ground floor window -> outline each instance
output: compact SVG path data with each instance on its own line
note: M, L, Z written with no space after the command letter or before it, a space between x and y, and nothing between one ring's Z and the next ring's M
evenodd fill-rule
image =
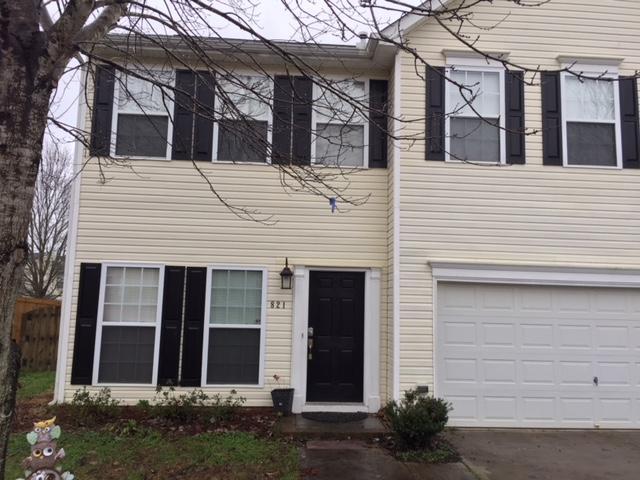
M209 272L209 292L207 301L205 339L204 346L205 362L204 383L208 385L259 385L261 376L261 360L263 355L264 331L266 270L260 269L222 269L212 268Z
M101 307L98 321L96 361L94 376L99 384L152 384L155 380L158 343L157 339L160 317L160 286L161 268L156 266L125 266L107 265L103 272L101 291Z

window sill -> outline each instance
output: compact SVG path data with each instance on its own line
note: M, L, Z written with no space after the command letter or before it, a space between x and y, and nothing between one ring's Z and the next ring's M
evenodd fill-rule
M567 164L563 164L565 165L561 165L565 168L578 169L588 169L611 170L623 170L623 166L618 166L596 165L587 165L571 164L573 165Z

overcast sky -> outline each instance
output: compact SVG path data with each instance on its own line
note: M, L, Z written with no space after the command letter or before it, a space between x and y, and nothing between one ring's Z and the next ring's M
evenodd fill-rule
M290 15L283 6L281 0L261 0L256 3L254 28L266 37L276 40L289 40L296 39L295 25ZM78 99L80 95L79 82L79 72L75 70L63 78L52 103L51 113L57 119L67 125L77 126L77 113ZM225 37L234 38L249 38L248 34L234 26L220 22L214 22L218 34ZM71 151L74 143L69 135L57 128L50 126L47 133L48 140L55 139L64 146ZM324 34L316 40L327 43L343 43L335 31L330 34ZM301 2L306 8L316 2ZM354 0L353 4L358 5L358 1ZM240 0L237 4L244 4ZM418 2L406 2L410 3L420 3Z

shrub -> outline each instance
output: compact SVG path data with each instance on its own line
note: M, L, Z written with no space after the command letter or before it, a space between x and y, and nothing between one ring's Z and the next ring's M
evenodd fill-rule
M243 397L235 397L236 393L233 389L228 397L223 398L219 393L211 396L199 389L195 389L189 392L177 394L174 387L170 387L165 390L160 387L157 391L153 408L157 415L168 420L184 422L191 422L204 416L208 416L211 422L215 422L229 418L235 411L239 407L247 400Z
M71 405L78 420L86 422L96 419L101 420L115 417L117 415L120 402L112 397L110 389L105 387L93 394L84 387L75 391L71 403Z
M417 450L431 447L433 438L443 431L448 421L448 414L451 409L450 405L442 399L436 398L421 394L414 390L405 392L404 397L399 403L394 401L387 404L384 410L392 429L398 448L405 450Z

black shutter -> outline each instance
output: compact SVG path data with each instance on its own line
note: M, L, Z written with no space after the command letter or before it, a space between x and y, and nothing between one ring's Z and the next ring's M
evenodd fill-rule
M92 124L90 147L90 154L94 156L108 156L110 152L112 118L114 94L114 68L111 66L101 65L97 65L95 73L95 90L93 107Z
M387 116L388 108L388 82L385 80L370 80L369 94L369 168L387 168L387 143L388 133L387 129L388 121Z
M444 67L437 67L427 66L426 71L427 80L426 83L426 159L443 161L445 158L445 93L445 71Z
M101 264L87 263L81 263L80 272L74 341L74 348L71 378L71 385L91 385L92 381L97 318L101 272Z
M637 89L637 78L620 76L619 80L620 100L621 130L622 138L623 168L640 168L640 146L638 130L639 130L639 119Z
M274 96L273 119L272 150L272 164L289 164L291 160L291 136L292 114L292 104L293 78L288 76L276 76L274 80Z
M166 266L164 273L164 285L162 309L162 318L160 340L158 376L158 385L168 385L177 386L179 377L180 348L182 328L182 318L184 289L185 267Z
M507 153L506 163L511 164L525 164L525 119L524 112L525 108L524 103L524 76L522 71L505 71L505 78L506 118L506 155Z
M201 386L201 381L203 346L203 339L205 308L206 282L206 275L207 269L203 267L188 267L186 273L186 286L183 343L182 365L180 386Z
M313 83L310 78L302 77L294 77L293 111L292 148L293 163L297 165L309 165L311 158L311 126L313 87Z
M192 142L194 125L193 116L194 103L193 98L193 93L195 89L195 75L190 71L178 70L176 73L175 98L174 107L173 130L172 159L177 160L188 160L192 159Z
M196 86L197 112L195 118L194 153L194 159L199 160L212 161L212 156L213 123L214 111L214 82L215 80L214 75L208 72L198 72Z
M541 76L542 118L543 152L543 164L548 165L556 165L560 166L563 164L562 141L562 120L561 103L560 74L557 72L544 72Z

